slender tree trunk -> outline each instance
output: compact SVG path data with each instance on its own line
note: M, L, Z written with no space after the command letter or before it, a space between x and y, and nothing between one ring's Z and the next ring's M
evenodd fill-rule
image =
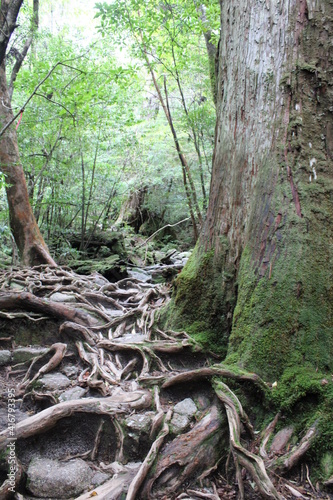
M216 107L217 101L217 78L218 74L217 70L218 66L218 48L212 42L212 33L208 26L208 24L204 5L196 0L194 0L194 3L198 12L203 23L204 29L204 36L208 58L209 69L209 73L211 86L211 89L213 100Z
M39 0L34 0L33 5L33 14L31 24L30 33L26 40L21 52L17 51L15 52L16 61L13 67L12 71L8 90L9 92L10 99L12 99L13 92L14 88L14 84L23 62L32 44L35 32L37 31L39 23Z
M203 197L203 207L205 212L207 208L207 196L205 186L203 171L202 159L199 142L198 140L196 131L194 126L192 125L190 120L185 98L181 84L178 69L177 63L174 50L174 46L172 44L172 56L174 64L176 80L180 95L183 107L188 123L193 135L193 140L198 159L200 176L201 186ZM200 222L202 225L202 218L200 212Z
M196 193L190 188L194 187L188 164L186 159L181 150L176 132L173 123L170 111L168 95L166 83L166 77L164 77L164 87L166 100L166 104L169 118L169 124L180 161L181 163L183 175L183 182L186 194L188 205L193 226L195 242L198 238L198 231L194 214L192 203L193 194ZM200 220L202 223L201 213L197 209L197 214L200 215ZM197 200L195 195L194 202L197 208ZM190 183L190 187L188 184L187 179Z
M333 1L283 0L279 2L264 2L257 0L232 0L221 3L221 39L220 43L216 139L208 213L201 236L191 261L177 280L176 301L178 317L185 325L194 323L201 334L205 331L224 347L230 361L257 372L274 382L291 363L297 366L303 363L320 370L333 369L333 249L333 195L333 53L330 45L333 34Z
M198 203L195 188L190 169L185 156L181 150L178 138L172 120L168 103L166 81L164 79L164 85L166 96L166 101L165 103L158 83L156 79L154 71L150 62L145 48L144 47L143 52L147 66L152 77L153 82L166 117L171 130L176 148L182 168L183 174L183 182L190 214L193 226L194 236L196 241L198 238L198 229L193 210L193 205L194 205L200 225L202 223L202 215ZM187 179L189 183L188 186Z
M6 188L9 211L11 229L18 248L22 263L26 265L34 265L44 263L55 265L54 261L51 257L37 225L29 200L26 182L18 151L16 131L12 125L0 138L0 167L6 178ZM12 119L13 115L9 98L4 63L0 66L0 119L2 124L8 123Z

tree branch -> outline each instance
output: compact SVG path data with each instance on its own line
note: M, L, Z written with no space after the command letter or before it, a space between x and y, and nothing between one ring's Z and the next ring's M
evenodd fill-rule
M37 92L38 90L42 85L50 76L53 72L58 66L65 66L80 72L80 73L84 73L83 71L68 65L64 62L57 62L51 69L47 74L37 85L34 90L25 103L20 109L13 117L2 129L0 132L0 138L4 133L10 126L18 117L21 113L25 111L25 109L33 97Z

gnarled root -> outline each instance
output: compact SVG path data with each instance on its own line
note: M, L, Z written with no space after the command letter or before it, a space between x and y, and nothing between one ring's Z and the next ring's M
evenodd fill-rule
M145 499L162 498L163 496L170 497L179 491L183 483L193 477L195 477L203 471L211 468L217 461L219 457L219 446L222 436L221 416L218 411L217 407L213 406L207 414L187 433L179 436L165 446L161 451L154 466L154 471L149 474L145 482L142 492L141 497Z
M19 385L17 390L18 394L22 389L26 389L42 375L48 373L56 368L60 364L64 357L67 349L67 345L62 343L54 343L48 350L48 351L39 356L36 357L31 364L23 380ZM54 353L50 360L46 364L41 367L31 380L29 380L29 376L32 369L35 363L53 351Z
M153 463L156 459L159 451L163 443L165 437L169 432L169 427L168 422L170 421L173 411L169 410L166 415L164 421L163 427L155 441L153 443L147 455L138 472L132 482L129 488L126 500L135 500L137 494L151 467Z
M69 417L75 413L90 413L112 415L123 413L133 410L139 410L150 407L152 402L151 392L147 390L140 390L133 392L125 392L120 390L113 395L103 398L90 398L67 401L58 404L44 410L16 424L15 435L16 439L25 438L45 431L53 427L57 421L65 417ZM5 448L10 439L10 431L7 429L0 433L0 450Z
M265 464L261 458L245 449L240 442L240 424L239 409L238 412L236 406L240 404L238 400L235 405L235 400L233 400L231 391L226 385L219 381L214 380L214 384L216 393L219 399L224 403L229 425L230 441L230 445L235 461L247 469L253 478L263 498L270 499L281 500L282 497L277 492L266 471Z

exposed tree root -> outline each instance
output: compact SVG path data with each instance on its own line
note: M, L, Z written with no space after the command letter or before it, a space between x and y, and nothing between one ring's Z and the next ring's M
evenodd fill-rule
M146 477L154 462L157 458L158 453L163 443L165 437L169 432L169 427L168 423L170 420L173 412L169 409L165 417L163 426L158 436L152 445L147 455L138 472L130 485L126 498L126 500L135 500L139 489L146 478Z
M82 325L92 326L97 323L97 320L84 311L74 308L62 303L52 302L46 299L39 298L28 292L14 293L16 292L5 293L1 292L0 295L0 308L8 310L21 308L26 310L33 311L48 315L52 317L75 322Z
M227 415L229 425L230 441L231 450L235 460L249 471L257 486L263 498L281 500L282 497L277 492L266 471L265 465L262 459L244 448L240 442L240 420L239 415L242 411L239 407L240 403L236 397L236 403L229 388L219 381L215 381L215 390L218 397L224 403ZM242 484L239 488L243 489Z
M215 405L188 433L179 436L167 444L160 454L154 467L154 471L148 477L145 483L142 493L142 498L148 499L155 498L162 498L163 495L169 495L170 499L174 493L179 492L181 485L194 475L196 476L203 471L211 468L218 458L219 446L222 434L221 421L221 417Z
M268 390L268 386L258 375L251 373L241 373L233 371L229 368L225 367L221 364L222 365L214 365L208 368L202 368L197 370L193 370L182 373L172 376L164 382L162 388L168 388L172 386L180 383L184 383L201 379L208 378L219 375L220 376L237 380L242 381L250 381L255 384L265 392Z
M261 457L264 459L268 459L268 455L266 449L267 444L276 426L280 416L280 413L278 413L273 420L266 429L263 436L261 443L259 452L260 452Z
M285 473L297 464L311 446L314 441L318 435L318 424L316 421L308 430L300 442L300 444L292 449L292 450L278 459L274 460L270 463L270 467L276 471L281 474Z
M54 426L59 419L73 415L73 413L87 413L111 415L119 414L128 412L132 410L140 410L150 407L152 400L150 391L139 390L135 392L128 392L120 391L111 396L104 398L88 398L63 402L46 409L18 423L15 430L16 438L19 439L26 438L46 431ZM10 431L7 429L0 433L0 450L5 448L10 439Z
M23 440L54 428L63 418L85 414L110 416L117 442L114 446L116 463L98 463L99 468L115 475L105 484L79 496L77 500L86 500L93 496L103 499L119 498L127 492L126 500L141 500L205 498L213 500L221 499L214 483L207 482L217 469L225 452L227 427L240 498L246 499L246 480L244 469L251 475L262 498L282 500L284 491L296 490L292 484L283 483L280 476L278 485L274 485L272 479L288 471L298 463L317 438L316 423L308 430L298 445L283 455L275 456L267 450L267 443L275 430L279 414L267 428L259 445L259 456L252 452L258 445L252 425L238 398L222 380L230 380L244 389L244 382L249 382L261 392L263 398L271 391L270 387L258 375L216 362L216 354L202 352L202 348L184 332L163 331L154 324L156 311L169 300L167 288L126 278L117 283L110 283L97 274L86 277L75 274L70 269L40 266L33 269L15 269L0 276L0 307L3 311L1 317L15 321L22 317L35 321L51 317L61 321L58 334L65 343L56 342L43 354L34 358L27 370L8 371L7 378L11 384L17 379L17 397L23 396L22 405L52 405L16 424L16 440ZM64 366L67 359L66 350L75 357L77 374L74 384L85 388L89 397L61 402L57 391L31 388L40 376ZM200 381L206 381L205 387L212 387L208 404L201 409L181 434L175 436L171 419L175 402L172 395L180 390L187 397L187 388L200 387ZM139 413L143 418L145 412L149 412L150 423L144 439L144 453L141 464L124 465L128 460L128 433L124 427L124 417ZM98 423L89 450L70 455L90 460L96 465L103 440L106 417ZM0 433L0 449L5 449L10 440L10 430L6 429ZM9 498L8 484L4 483L0 490L0 498ZM209 491L200 489L201 484L211 484ZM248 443L241 441L241 433L244 429ZM12 337L3 337L2 341L12 343ZM156 408L155 415L151 412L153 401ZM188 362L182 366L181 356ZM332 479L327 481L328 486L332 484ZM17 482L22 474L16 476Z
M26 389L42 375L47 373L53 370L60 364L64 357L67 349L67 345L62 343L54 343L47 352L41 355L36 357L31 364L25 376L17 389L19 393L22 389ZM54 353L50 360L46 364L41 367L31 380L29 380L29 376L34 365L38 361L54 350Z

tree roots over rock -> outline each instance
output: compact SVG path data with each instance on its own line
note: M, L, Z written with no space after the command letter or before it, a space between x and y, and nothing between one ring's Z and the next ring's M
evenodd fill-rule
M163 331L154 324L160 308L169 301L168 287L144 283L134 279L124 279L117 283L110 283L100 275L80 276L68 269L42 266L32 269L18 269L3 274L0 284L1 318L16 321L27 318L42 325L46 318L55 318L60 324L58 342L26 361L3 368L4 383L10 391L16 389L16 406L19 418L15 426L6 423L0 435L2 478L8 473L8 447L15 438L17 445L15 484L16 498L26 498L30 494L26 474L33 454L50 458L46 450L51 428L56 437L61 423L67 429L67 437L59 438L64 448L58 447L59 460L78 458L86 460L89 466L109 479L101 485L94 485L77 498L82 500L95 496L105 499L167 499L263 498L281 500L285 498L310 498L306 492L289 483L281 477L299 462L314 441L318 432L316 423L307 431L298 445L277 454L267 451L267 444L275 428L279 416L268 426L259 443L249 418L235 393L235 387L257 392L263 400L272 389L257 375L225 366L205 352L184 332ZM80 426L88 422L85 439L90 439L86 449L76 441L73 445L68 436L80 433ZM233 459L236 482L227 482L222 473L229 464L228 453ZM66 380L64 386L49 386L45 375L52 372ZM5 478L0 490L0 499L11 498L10 481ZM0 341L11 342L15 353L15 340L4 336ZM181 414L174 405L183 398ZM8 392L2 394L2 405L7 404ZM43 446L38 448L38 436L43 436ZM196 402L190 401L191 408L185 407L190 395ZM59 371L73 378L67 380Z

